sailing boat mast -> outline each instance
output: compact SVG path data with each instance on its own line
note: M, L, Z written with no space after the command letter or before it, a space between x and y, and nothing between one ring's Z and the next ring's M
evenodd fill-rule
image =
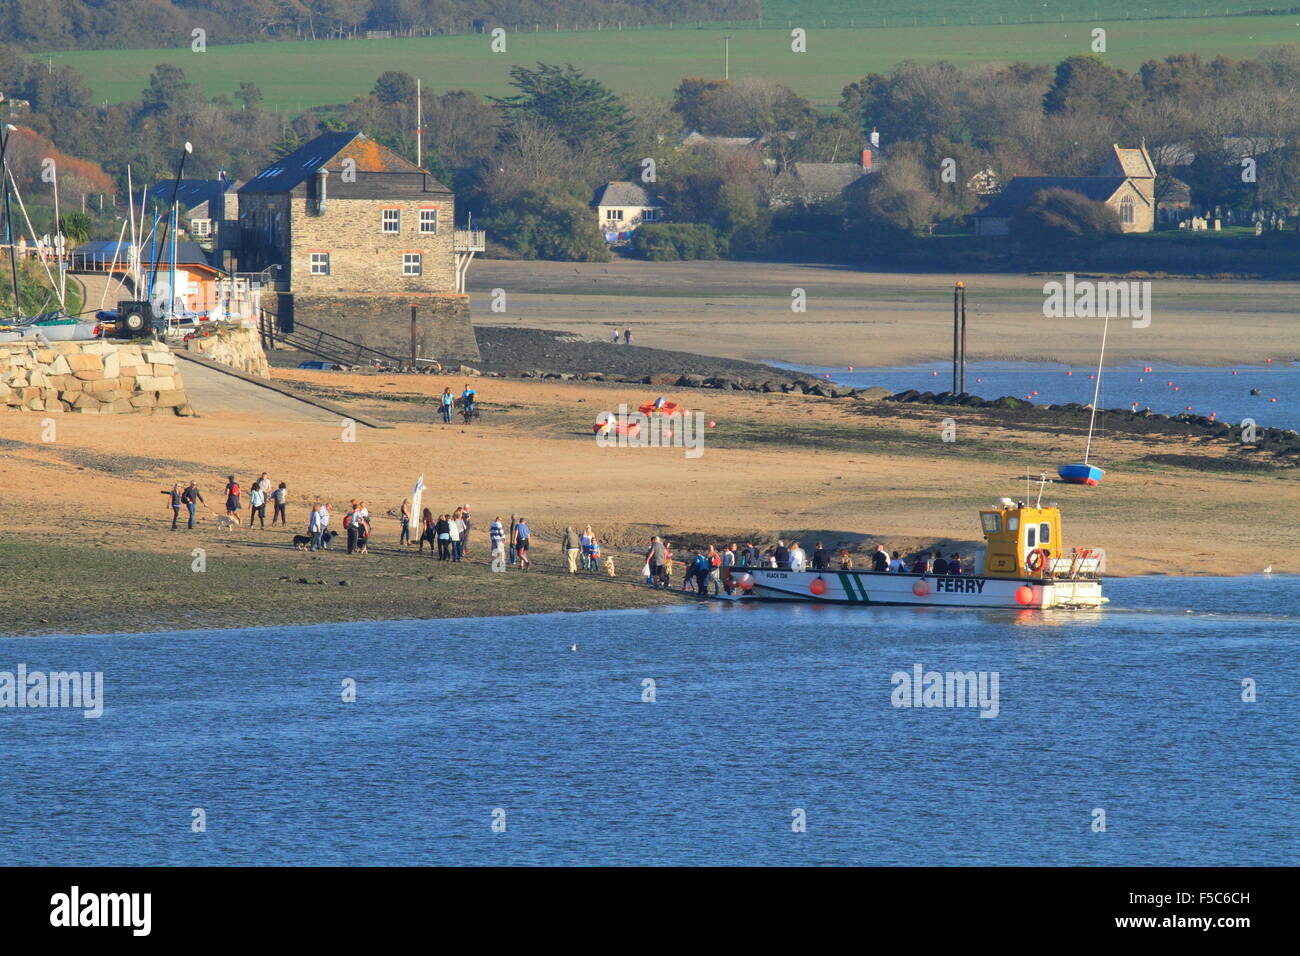
M16 239L12 224L8 166L6 155L10 139L17 130L13 124L5 124L0 130L0 180L3 180L3 192L5 239L7 239L14 298L14 316L20 315L18 278L16 262Z
M1091 409L1090 421L1083 463L1087 464L1089 460L1090 449L1095 422L1100 388L1105 346L1108 328L1109 317L1108 311L1104 318L1103 333L1095 382L1094 393Z

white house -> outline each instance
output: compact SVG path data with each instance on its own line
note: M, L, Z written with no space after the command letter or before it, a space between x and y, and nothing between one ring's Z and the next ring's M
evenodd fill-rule
M616 181L608 183L597 190L590 206L596 209L598 226L608 242L624 240L643 222L658 222L666 216L666 206L662 199L633 182Z

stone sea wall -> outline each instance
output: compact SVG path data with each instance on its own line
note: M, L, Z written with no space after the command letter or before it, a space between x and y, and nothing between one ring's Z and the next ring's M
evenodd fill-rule
M238 325L222 325L214 329L204 329L205 335L201 332L186 340L183 345L186 350L245 373L269 379L270 369L257 329Z
M31 342L0 343L0 407L12 411L95 414L174 414L184 416L193 415L174 356L166 347L153 343L120 343L96 340L42 344Z

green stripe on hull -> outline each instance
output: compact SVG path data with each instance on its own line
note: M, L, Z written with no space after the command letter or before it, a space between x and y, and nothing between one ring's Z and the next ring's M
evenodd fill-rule
M870 603L866 590L858 576L839 572L838 577L850 603ZM857 591L853 588L856 583Z

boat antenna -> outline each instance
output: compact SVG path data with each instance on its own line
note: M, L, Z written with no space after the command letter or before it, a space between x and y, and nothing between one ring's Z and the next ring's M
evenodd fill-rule
M1094 396L1091 409L1090 421L1083 464L1088 464L1090 449L1096 417L1104 356L1104 352L1108 328L1109 316L1109 308L1104 317L1103 333L1094 390Z

